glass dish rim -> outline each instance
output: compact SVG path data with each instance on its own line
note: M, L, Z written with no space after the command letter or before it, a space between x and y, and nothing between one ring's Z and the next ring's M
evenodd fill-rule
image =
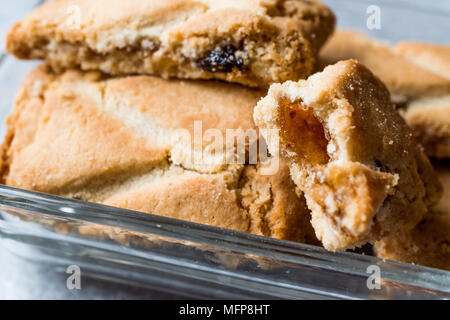
M47 217L124 229L148 235L156 236L209 246L219 250L225 250L258 256L284 262L291 262L298 263L323 270L333 271L354 276L369 276L364 272L367 265L377 265L383 267L383 280L427 290L433 290L444 293L450 293L450 272L416 265L385 260L370 256L349 252L330 252L320 247L263 237L180 220L91 203L0 185L0 210L6 208L14 210L23 210ZM119 251L124 249L120 244L108 243L110 249ZM86 238L90 243L100 245L104 240ZM71 235L61 235L60 239L70 240ZM145 255L145 248L139 253ZM51 229L43 232L52 233Z

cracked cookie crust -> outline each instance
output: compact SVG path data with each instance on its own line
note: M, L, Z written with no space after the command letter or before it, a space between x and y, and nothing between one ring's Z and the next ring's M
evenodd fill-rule
M205 137L199 151L197 142L186 140L179 133L195 136L194 122L201 119L204 132L214 128L225 136L227 129L256 129L252 119L253 107L264 92L230 84L216 82L172 81L146 76L138 76L115 79L104 78L100 73L85 73L77 71L68 71L61 75L54 75L42 65L28 75L18 93L14 109L8 120L8 133L2 148L1 165L2 183L10 186L93 202L276 238L303 242L311 238L310 214L303 196L297 196L294 183L285 184L290 174L287 165L280 163L278 172L270 176L262 175L263 163L228 163L229 156L221 156L219 145ZM204 156L197 162L191 162L197 151Z
M7 50L18 57L25 59L43 59L56 70L80 67L85 71L100 70L111 75L136 74L151 74L168 78L217 79L257 87L266 87L275 82L303 79L313 71L317 53L334 29L335 19L331 11L318 1L294 0L249 0L245 1L227 0L126 0L53 0L41 6L12 28L7 37Z
M315 74L307 80L272 85L268 95L257 104L254 115L255 122L262 129L279 129L281 153L290 165L292 179L305 195L308 205L312 212L312 223L318 238L328 250L342 250L357 247L403 229L411 229L422 219L429 207L436 203L441 195L441 187L433 168L423 150L416 142L410 129L391 103L388 89L365 67L352 59L326 68L322 73ZM270 150L273 155L277 151L276 138L267 136Z

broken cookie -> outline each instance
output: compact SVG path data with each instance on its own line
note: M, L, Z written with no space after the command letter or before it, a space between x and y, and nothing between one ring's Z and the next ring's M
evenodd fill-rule
M387 87L391 93L393 102L400 105L404 105L413 100L425 97L441 97L439 96L450 94L450 82L445 77L423 68L398 54L386 43L371 38L363 33L342 29L338 29L333 35L320 52L318 69L322 69L328 65L332 65L342 60L354 59L357 60L371 70Z
M391 94L391 98L398 106L408 123L413 129L415 135L425 148L426 152L430 157L439 158L450 158L450 82L448 70L448 63L449 46L443 46L408 43L400 44L396 49L392 48L388 44L372 39L364 34L348 30L337 30L324 47L320 54L318 70L328 65L334 64L341 60L356 59L366 66L385 83Z
M22 59L42 59L56 70L79 67L84 70L100 70L111 75L136 74L151 74L167 78L218 79L256 87L268 87L271 83L305 78L312 72L318 51L334 29L335 18L330 10L318 1L294 0L249 0L245 1L225 0L126 0L58 0L45 3L12 28L7 36L7 51Z
M395 109L386 86L365 67L356 61L348 60L326 68L323 72L312 76L306 81L273 84L268 95L258 103L254 115L255 122L262 129L279 129L281 154L290 164L292 179L305 195L308 205L312 212L312 223L318 238L328 250L342 250L357 247L403 229L411 229L421 220L429 208L439 200L441 193L441 186L427 157L414 138L411 130ZM263 130L272 155L278 152L277 139L269 135L273 130Z
M252 118L254 106L262 95L261 91L218 82L170 81L148 76L138 76L113 79L105 78L98 73L71 71L56 76L42 65L28 75L18 93L14 109L8 120L8 131L1 153L1 182L9 186L92 202L276 238L304 242L311 233L310 215L303 196L298 196L293 182L286 183L289 179L289 170L286 164L279 162L277 171L269 175L264 170L266 165L258 161L251 163L234 161L235 148L223 148L235 144L234 138L245 140L246 131L257 131ZM235 130L236 135L228 144L224 138L229 130ZM205 133L198 135L197 120Z

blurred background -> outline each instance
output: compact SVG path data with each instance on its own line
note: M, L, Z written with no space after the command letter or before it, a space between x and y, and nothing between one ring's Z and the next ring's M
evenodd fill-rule
M374 37L394 43L403 40L414 40L450 44L450 0L321 0L333 9L338 18L338 26L363 31ZM128 299L181 298L175 295L159 293L158 289L150 290L108 283L99 280L83 279L82 290L71 291L67 289L65 283L67 275L42 265L38 265L21 259L0 245L0 299ZM4 46L4 40L7 29L34 7L44 1L34 0L19 0L9 1L1 0L0 5L0 135L3 138L4 128L4 119L10 111L14 94L23 77L37 62L18 62L2 53ZM368 7L380 9L380 29L369 30L366 23L373 12L367 13Z

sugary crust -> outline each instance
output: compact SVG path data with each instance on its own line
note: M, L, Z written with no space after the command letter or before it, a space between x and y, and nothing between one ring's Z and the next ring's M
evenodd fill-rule
M378 240L383 236L405 229L412 229L423 217L429 208L440 199L441 187L429 160L415 140L408 126L392 105L388 90L367 68L352 59L327 67L322 73L311 76L307 81L289 82L272 86L267 97L259 102L254 115L255 122L262 129L277 129L280 133L280 142L282 154L290 164L292 177L297 186L304 192L313 217L312 221L317 236L328 250L343 250ZM263 131L268 137L271 154L277 153L277 140L272 131Z
M190 134L196 132L192 122L202 119L203 131L214 128L225 136L226 129L255 129L252 119L253 107L262 95L260 91L219 83L171 81L143 76L115 79L103 79L100 74L69 71L56 77L43 66L30 73L19 91L14 109L8 120L8 135L2 148L1 175L3 183L11 186L120 207L277 238L298 241L310 240L310 215L302 196L297 196L295 184L286 182L289 172L288 167L281 162L277 173L271 177L262 174L263 164L228 164L223 157L209 158L208 153L214 149L206 138L202 150L205 157L198 163L191 163L190 151L195 150L189 141L180 140L176 132L181 129Z
M167 1L145 0L52 0L41 6L12 28L7 37L7 50L22 59L45 59L47 63L56 69L80 67L84 70L100 70L113 75L134 74L152 74L170 78L218 79L258 87L266 87L275 82L304 78L312 72L317 53L333 30L335 19L330 10L317 1L293 0L254 0L248 1L226 0L171 0ZM219 68L211 66L211 60L227 60ZM208 63L202 63L209 57Z
M415 135L425 148L428 156L436 158L450 158L450 128L449 124L450 104L450 84L449 75L446 70L446 65L450 60L448 53L448 47L444 46L410 43L404 43L393 49L389 45L378 42L361 33L347 30L338 30L321 51L320 58L321 63L319 69L343 59L355 58L365 65L386 84L391 93L392 100L404 109L402 113L410 126L414 129Z
M422 265L436 268L445 269L450 271L450 168L448 163L442 163L437 165L437 171L444 186L444 195L441 201L425 219L412 230L407 232L401 232L376 243L375 250L377 256L383 259L387 259Z
M450 46L446 45L440 45L427 43L407 42L400 42L395 48L396 52L423 68L450 79Z
M395 51L387 44L373 40L364 34L353 31L340 29L336 31L321 51L319 59L321 61L320 65L324 67L335 63L341 60L352 59L356 59L366 66L378 77L384 82L390 91L395 102L403 103L413 99L429 96L438 96L450 94L450 82L444 77L420 67L414 63L395 53Z

